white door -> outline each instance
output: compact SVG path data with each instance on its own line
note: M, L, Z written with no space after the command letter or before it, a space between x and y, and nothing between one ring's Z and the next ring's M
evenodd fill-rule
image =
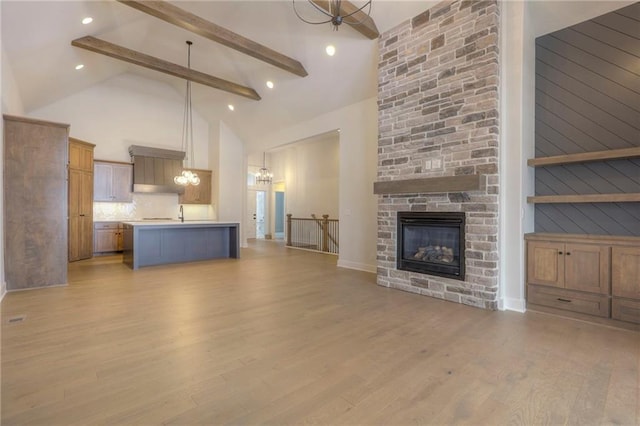
M255 239L256 237L257 209L256 211L256 190L252 189L247 189L247 214L245 230L245 238L250 239Z
M266 201L266 191L261 190L257 190L256 193L256 238L261 239L265 239L265 223Z

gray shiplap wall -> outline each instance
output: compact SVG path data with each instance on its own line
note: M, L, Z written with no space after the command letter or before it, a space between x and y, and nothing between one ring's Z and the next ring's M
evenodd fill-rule
M640 146L640 2L618 10L536 39L536 90L535 143L536 157L540 157L634 147ZM535 168L535 195L560 195L640 192L640 158ZM581 203L577 204L537 204L535 208L535 232L543 232L640 236L640 203Z

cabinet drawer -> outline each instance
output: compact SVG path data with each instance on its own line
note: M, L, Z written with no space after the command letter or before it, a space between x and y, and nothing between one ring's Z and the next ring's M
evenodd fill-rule
M95 222L94 225L94 229L98 230L101 229L118 229L122 226L121 225L120 223L112 222L114 223L100 222Z
M633 323L640 324L640 300L635 300L612 298L612 318L619 320Z
M603 317L609 317L610 311L610 302L608 296L604 295L591 294L534 285L527 285L527 298L528 302L545 306L581 313Z

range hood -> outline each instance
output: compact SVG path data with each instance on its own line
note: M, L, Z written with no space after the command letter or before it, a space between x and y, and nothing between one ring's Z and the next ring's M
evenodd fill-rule
M174 183L173 178L181 173L183 169L183 160L185 156L185 152L133 145L129 147L129 151L133 165L134 178L133 179L133 193L173 193L180 194L184 193L184 187Z

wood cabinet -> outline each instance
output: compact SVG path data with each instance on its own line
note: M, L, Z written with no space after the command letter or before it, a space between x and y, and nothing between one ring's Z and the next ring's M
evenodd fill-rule
M200 184L196 186L188 185L185 189L184 193L179 195L179 204L211 204L212 196L211 197L212 179L212 170L192 169L190 170L196 173L200 179Z
M568 243L531 241L528 245L528 279L529 283L603 294L609 294L609 259L610 255L608 246L588 244L572 244Z
M93 154L96 145L69 137L68 205L69 219L68 223L69 231L68 260L71 262L92 257L93 249Z
M93 202L92 198L93 190L93 172L70 169L69 170L69 187L68 192L69 202L69 234L68 261L75 261L92 257L93 229Z
M93 172L94 151L95 145L75 138L69 137L69 167L78 170Z
M68 239L68 205L67 201L68 185L68 137L69 125L27 118L4 115L4 212L4 275L8 290L15 290L67 284Z
M612 254L612 318L620 320L640 324L640 247L613 247Z
M101 254L106 253L119 252L123 250L123 228L122 224L113 222L95 222L94 227L94 243L93 250L95 254Z
M128 163L108 162L97 159L94 163L94 201L107 202L132 202L133 170L132 165Z
M542 306L562 310L640 324L640 238L636 237L548 234L529 234L525 237L527 241L527 303L536 306Z

